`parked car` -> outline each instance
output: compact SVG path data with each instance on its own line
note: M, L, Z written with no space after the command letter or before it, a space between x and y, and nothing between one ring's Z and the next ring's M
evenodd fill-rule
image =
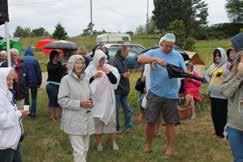
M139 67L140 65L136 60L137 56L143 51L146 49L142 46L138 44L132 44L128 43L130 44L104 44L103 46L108 48L110 59L110 60L113 59L117 52L119 48L121 48L122 45L124 45L128 47L128 58L127 56L128 62L128 68L130 69L134 69Z

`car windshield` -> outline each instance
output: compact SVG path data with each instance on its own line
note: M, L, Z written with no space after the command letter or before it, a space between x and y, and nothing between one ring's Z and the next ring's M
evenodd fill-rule
M128 47L128 49L130 49L137 52L138 53L140 53L145 50L145 48L141 46L137 45L124 45ZM122 45L117 44L115 45L111 45L110 48L121 48Z
M118 47L116 48L117 47L113 47L108 49L109 51L109 55L111 58L115 56L119 48ZM133 50L129 49L127 50L129 50L128 57L136 57L139 53Z

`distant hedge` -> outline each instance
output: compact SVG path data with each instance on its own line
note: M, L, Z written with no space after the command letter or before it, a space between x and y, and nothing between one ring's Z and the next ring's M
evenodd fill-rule
M233 36L239 33L240 32L242 32L243 27L243 23L220 23L222 24L217 24L210 26L205 27L200 30L202 31L198 31L195 35L195 38L200 40L203 39L217 39L228 38Z

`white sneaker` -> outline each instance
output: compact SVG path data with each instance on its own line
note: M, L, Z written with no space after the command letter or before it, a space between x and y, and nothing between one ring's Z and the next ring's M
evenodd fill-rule
M103 147L102 144L98 144L97 147L97 151L99 152L103 151Z
M113 143L113 150L115 151L119 150L119 145L118 147L117 143Z

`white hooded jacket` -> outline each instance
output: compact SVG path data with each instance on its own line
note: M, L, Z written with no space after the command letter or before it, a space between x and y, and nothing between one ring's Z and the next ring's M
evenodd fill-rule
M98 118L106 124L108 124L111 120L115 120L116 105L115 96L115 92L114 94L115 89L117 89L119 83L120 77L118 70L114 67L108 64L104 64L104 66L112 72L115 76L117 80L117 84L112 84L109 80L109 79L105 73L103 73L102 77L97 78L90 84L92 94L92 98L94 105L92 112L93 116ZM97 68L100 60L102 58L106 58L106 55L100 50L96 50L93 60L93 61L87 68L85 72L87 79L90 79L97 72Z
M7 81L7 77L9 74L12 68L0 68L0 118L0 150L8 149L11 148L16 150L21 136L21 132L20 121L19 121L22 115L20 111L18 111L16 105L13 103L12 98L13 97L12 93L8 90Z

